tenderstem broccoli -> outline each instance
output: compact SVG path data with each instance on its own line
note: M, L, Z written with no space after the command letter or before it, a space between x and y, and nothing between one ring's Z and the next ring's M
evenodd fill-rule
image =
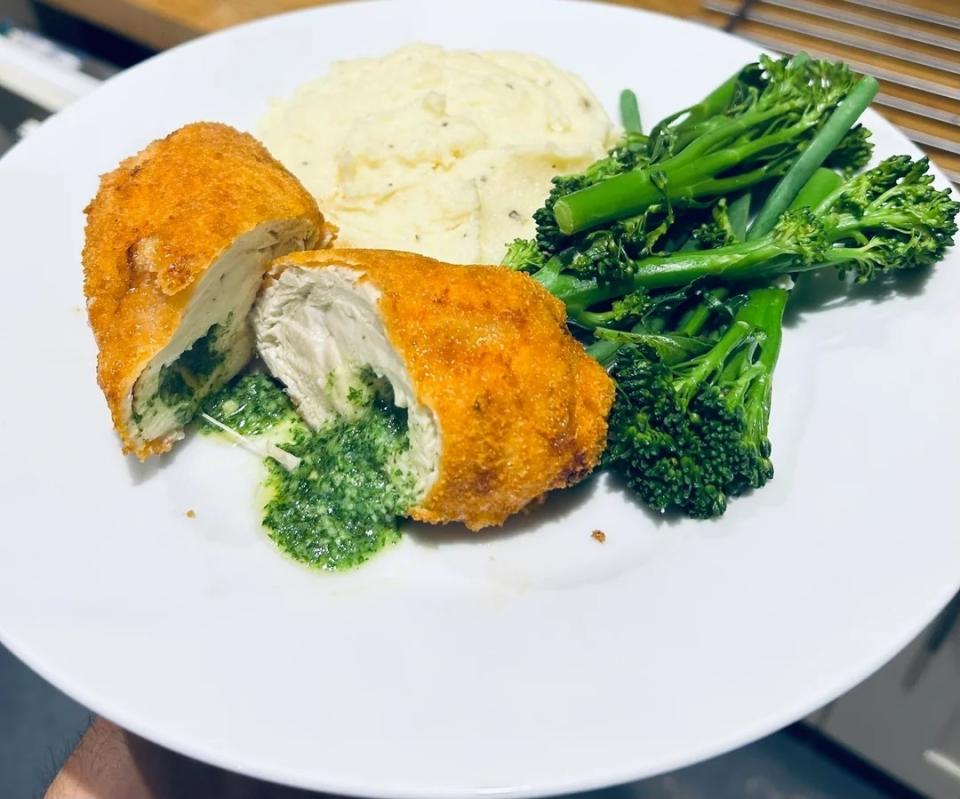
M682 360L664 358L652 351L641 335L618 353L611 373L617 383L617 397L609 422L611 434L606 458L644 502L659 510L675 509L695 518L708 518L723 514L728 498L762 486L772 477L771 448L767 437L773 372L780 349L781 319L789 292L780 288L758 288L748 292L746 299L721 337L704 352Z
M673 509L701 519L724 513L728 498L763 486L773 475L768 428L772 394L772 378L780 347L783 308L789 295L783 288L758 289L739 295L720 285L678 303L664 304L630 331L597 327L589 352L618 376L617 394L610 420L607 462L645 502L662 511ZM841 179L834 172L820 168L793 199L792 209L818 204L835 190ZM723 227L725 240L744 240L747 230L745 214L735 212ZM749 197L740 196L733 203L748 207Z
M790 293L782 287L755 284L786 273L802 271L815 263L853 272L859 282L899 270L933 264L952 242L960 205L932 186L926 162L898 156L845 183L827 169L816 172L772 231L752 241L740 241L718 250L677 254L671 262L721 253L718 262L726 266L741 257L752 264L745 289L737 281L697 289L696 285L724 275L714 269L677 279L684 289L639 294L634 282L629 287L635 305L645 296L647 313L628 331L604 325L590 329L595 340L587 350L609 368L618 386L610 421L607 462L640 498L657 510L673 509L699 519L723 514L728 499L764 485L774 475L768 431L774 370L780 350L783 311ZM588 311L579 324L604 319L601 313ZM803 252L813 238L819 249L815 258ZM792 229L800 224L816 228L813 234ZM805 244L783 247L798 236Z
M580 277L575 255L565 253L552 257L532 275L567 305L570 321L589 329L635 318L658 300L657 294L706 281L728 283L763 283L782 275L833 267L842 275L851 274L856 282L864 282L897 270L928 266L941 259L957 231L956 218L960 204L953 200L948 189L934 189L926 158L913 161L909 156L894 156L874 168L847 180L814 208L800 208L783 213L768 234L714 249L681 251L662 256L652 256L630 263L625 276L607 281L594 276Z
M692 122L684 115L686 127L676 131L672 117L652 130L647 145L647 161L638 161L633 167L599 181L593 180L552 201L552 211L559 233L568 236L603 224L641 214L653 207L692 205L784 175L801 158L807 159L815 170L836 149L878 90L875 79L858 75L842 64L810 59L773 59L763 56L760 60L761 76L756 87L745 87L723 113ZM861 128L838 153L859 161L869 148ZM832 134L820 139L815 148L809 147L822 127ZM668 144L658 147L660 138L667 138ZM650 158L660 151L667 157ZM573 182L562 187L572 190Z
M934 264L953 243L960 204L933 186L927 160L898 156L856 176L872 154L868 130L855 123L878 89L875 81L855 75L848 68L799 55L789 60L761 59L739 71L699 103L669 116L643 135L631 92L622 97L625 137L606 157L580 174L558 178L545 205L535 214L537 238L511 244L504 265L530 274L565 304L572 328L616 380L616 396L610 417L606 461L652 507L704 518L722 514L729 498L764 485L773 474L768 433L774 368L779 355L783 314L793 277L810 270L831 269L858 283ZM764 200L750 225L751 200Z
M537 247L548 257L570 247L591 248L595 256L600 253L613 262L620 251L633 258L648 254L666 238L668 227L684 227L690 214L680 206L655 205L632 217L623 216L614 224L572 235L564 234L557 225L554 206L561 198L628 172L654 168L715 128L727 124L730 118L741 115L757 103L759 94L768 89L775 76L788 67L792 74L811 60L803 54L799 54L788 62L772 62L769 73L759 61L744 66L700 101L669 116L655 125L649 136L641 132L634 94L627 90L620 96L624 135L608 155L579 174L555 177L551 191L544 204L535 214ZM812 148L829 158L837 168L857 169L865 164L870 154L869 133L861 128L849 131L834 151L821 142ZM800 155L796 150L791 154L784 151L778 167L767 170L773 176ZM837 124L843 120L830 120L823 127L842 134L846 131Z

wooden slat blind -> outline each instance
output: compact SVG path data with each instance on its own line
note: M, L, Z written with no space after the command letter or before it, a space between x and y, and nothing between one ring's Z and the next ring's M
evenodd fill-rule
M758 0L745 5L737 0L703 0L701 19L712 25L729 27L736 33L774 50L791 53L802 48L812 54L844 59L857 68L879 77L882 89L876 104L878 109L932 156L955 182L960 182L960 2L953 0L847 0L838 3L825 0Z

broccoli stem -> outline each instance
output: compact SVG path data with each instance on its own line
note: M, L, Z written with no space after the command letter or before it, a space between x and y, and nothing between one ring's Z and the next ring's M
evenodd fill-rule
M649 258L637 262L630 283L633 290L671 288L685 285L706 277L735 281L767 279L796 270L798 251L787 244L775 241L768 237L757 241L749 241L714 250L697 251ZM578 296L586 296L586 292L581 291Z
M562 272L559 259L554 259L533 275L547 290L566 304L570 320L587 328L595 326L595 320L589 308L622 297L634 291L681 287L707 277L732 281L763 280L807 268L819 268L823 263L805 267L798 265L797 250L791 250L789 245L767 237L757 241L741 243L714 250L683 251L667 256L655 256L636 262L633 274L628 277L601 283L594 279L582 279Z
M622 279L602 284L593 279L578 278L563 271L564 265L561 254L552 258L540 269L531 275L551 293L566 303L569 320L591 329L594 325L591 313L588 309L593 306L626 295L630 290L630 279Z
M599 327L595 332L599 339L586 348L587 352L604 366L609 366L620 347L625 344L640 345L653 353L660 362L668 364L678 364L705 353L710 346L698 338L666 333L653 333L643 330L639 327L632 331L611 330Z
M840 103L800 156L781 179L766 200L751 226L746 238L753 239L762 236L771 230L781 215L837 146L845 134L850 130L878 92L880 86L875 79L869 76L860 79L856 85Z
M651 138L657 138L660 132L683 116L683 120L672 127L677 139L676 145L681 148L711 128L729 108L736 94L738 84L744 70L741 68L696 104L673 114L662 120L655 127Z
M689 361L689 371L675 383L675 389L682 408L686 408L693 397L704 383L709 381L716 375L722 372L732 354L755 334L755 329L748 321L737 318L709 351Z
M733 99L743 69L741 68L713 90L701 101L688 109L687 117L681 124L681 128L687 125L692 125L722 114L728 109Z
M782 114L782 108L747 113L734 119L726 119L675 155L657 164L656 169L629 171L558 198L553 209L558 226L562 234L569 235L618 219L638 215L653 205L663 202L691 201L748 188L765 179L769 173L768 166L761 166L738 175L721 178L717 177L764 150L788 144L807 126L801 125L785 128L739 145L730 144L744 135Z
M707 292L700 303L682 319L677 331L686 336L695 336L699 334L709 319L717 303L724 301L730 296L730 290L724 287L717 287ZM728 206L727 213L733 233L738 241L742 241L745 237L752 197L751 191L747 191L737 196Z
M778 358L782 336L782 318L790 292L780 287L764 287L750 290L747 294L747 300L738 310L734 320L744 322L756 329L761 330L764 335L758 362L771 374Z
M581 311L577 313L575 321L582 326L590 329L599 328L617 321L617 314L612 311L600 312Z
M763 333L759 354L755 362L755 373L750 377L743 402L746 428L750 437L764 457L769 457L770 451L768 432L772 395L772 378L780 352L782 337L782 318L789 294L785 288L757 288L748 293L748 299L738 312L737 319L753 325Z
M713 312L715 305L729 297L731 291L724 287L718 287L706 293L702 301L683 319L678 327L678 333L685 336L698 336Z
M725 287L717 287L706 292L697 304L683 315L679 323L669 325L669 332L667 318L661 315L639 322L629 331L605 328L598 325L593 331L596 338L585 350L604 366L610 366L618 350L625 344L642 344L655 353L662 362L673 364L703 353L708 348L703 340L698 337L705 327L716 307L730 296L730 290ZM587 316L598 318L604 315L577 314L579 319Z
M603 366L608 367L611 365L617 352L621 346L621 342L608 339L597 339L585 347L586 352Z

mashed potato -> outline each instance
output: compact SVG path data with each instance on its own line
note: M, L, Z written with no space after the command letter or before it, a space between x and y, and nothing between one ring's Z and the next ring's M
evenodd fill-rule
M335 63L328 75L300 87L288 101L275 104L262 120L260 134L267 146L315 195L326 217L340 228L338 246L391 248L414 251L454 263L496 263L511 239L533 235L532 213L543 203L553 175L579 171L604 153L611 136L611 123L596 98L580 79L535 56L517 53L447 51L437 46L415 45L380 58Z

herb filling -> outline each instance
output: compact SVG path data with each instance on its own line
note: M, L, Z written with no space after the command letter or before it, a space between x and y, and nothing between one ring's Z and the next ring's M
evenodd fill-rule
M388 544L399 540L398 519L415 501L414 479L402 465L409 446L406 409L398 408L379 382L369 393L361 392L369 402L354 418L336 420L315 432L297 417L285 393L271 378L261 374L251 374L236 380L205 404L204 411L245 435L258 435L283 429L284 435L277 443L303 461L290 473L272 459L266 459L268 472L265 483L269 498L264 507L263 525L278 546L297 560L325 569L345 569L359 565Z
M300 421L288 397L269 376L262 373L250 373L241 376L211 396L203 403L202 410L209 415L241 434L250 436L262 434L284 422ZM219 433L218 429L201 419L201 429L207 433Z
M204 394L208 389L219 367L224 363L226 356L219 344L225 328L229 326L232 314L225 322L212 325L202 337L198 339L172 363L166 365L161 368L156 392L140 407L134 407L133 418L140 427L145 418L159 411L158 404L172 411L177 422L182 425L188 423L197 413Z

